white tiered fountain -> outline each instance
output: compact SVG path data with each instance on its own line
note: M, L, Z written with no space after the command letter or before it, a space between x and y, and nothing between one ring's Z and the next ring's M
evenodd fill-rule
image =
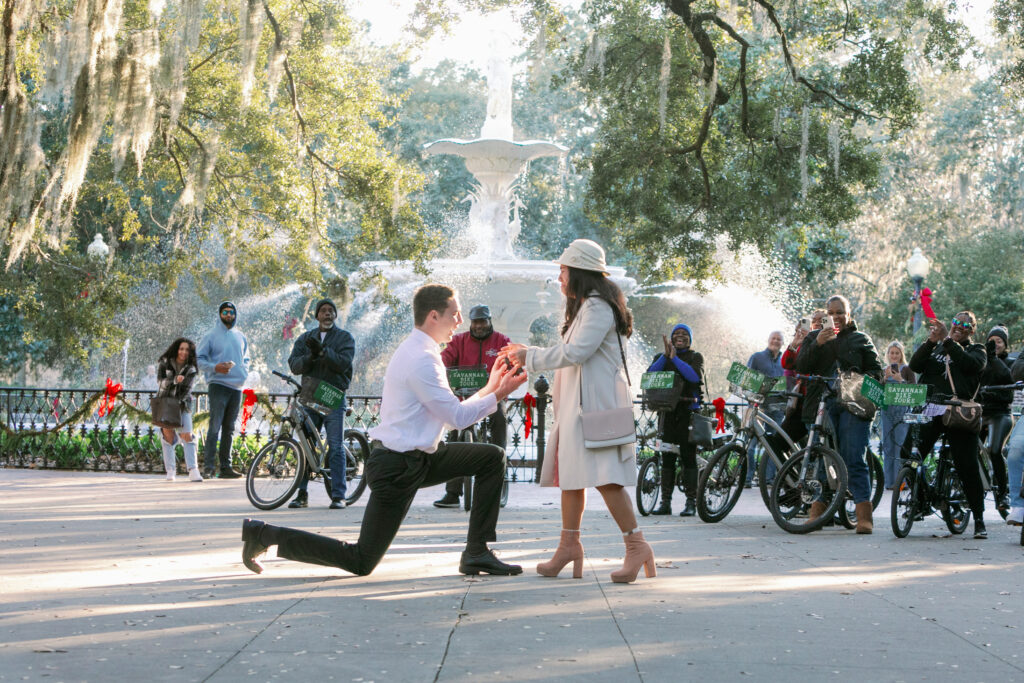
M458 287L464 311L476 304L487 304L491 309L494 327L517 342L528 342L532 323L538 318L546 318L559 306L558 265L550 261L522 260L515 255L514 244L521 230L520 202L516 194L517 181L529 162L540 157L565 156L567 148L549 141L514 141L512 121L512 74L507 60L496 56L489 59L487 76L488 92L487 115L478 140L442 139L425 145L425 153L461 156L476 182L470 193L471 204L466 233L475 245L475 253L467 259L438 259L428 263L432 280ZM403 294L426 279L414 272L410 263L368 262L362 265L365 270L381 272L394 290ZM608 267L611 276L628 295L637 285L621 268Z

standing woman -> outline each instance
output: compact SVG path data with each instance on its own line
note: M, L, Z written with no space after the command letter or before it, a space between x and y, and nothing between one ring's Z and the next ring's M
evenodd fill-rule
M997 509L1006 513L1010 508L1010 501L1006 461L1003 454L1003 447L1013 426L1011 407L1014 391L1010 390L984 391L987 386L1012 384L1013 380L1007 361L1008 357L1008 329L1003 326L995 326L989 333L986 343L987 362L981 377L982 390L979 394L979 401L983 406L983 436L987 431L987 447L993 470Z
M158 388L156 397L174 396L179 400L181 411L181 426L175 429L161 428L161 447L168 481L175 481L176 457L174 448L180 438L183 445L184 455L189 474L190 481L199 482L203 481L197 462L197 448L192 432L192 399L191 390L198 373L195 342L186 338L177 338L159 359L157 368Z
M559 545L552 559L537 566L538 574L555 577L566 564L573 562L573 578L582 578L583 547L580 541L580 528L586 500L586 488L596 487L623 535L626 548L623 566L610 574L613 582L633 582L642 566L649 578L656 575L653 551L638 527L632 501L625 487L636 485L635 444L588 449L584 441L582 411L600 411L633 406L623 360L625 343L632 332L632 316L621 290L608 278L604 250L594 241L579 239L571 243L558 260L561 267L558 280L566 301L561 343L545 349L514 344L502 349L508 360L532 373L555 369L552 392L555 420L541 474L541 486L558 486L561 490L562 530Z
M886 406L880 411L881 419L884 482L885 490L892 490L900 467L901 448L906 438L910 425L903 421L908 408L904 406ZM915 378L907 363L904 344L895 339L888 345L885 356L886 364L883 374L883 382L888 383L915 383Z

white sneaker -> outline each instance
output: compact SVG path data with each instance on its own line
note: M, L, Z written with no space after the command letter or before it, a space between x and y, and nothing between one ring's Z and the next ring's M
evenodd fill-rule
M168 471L166 474L166 481L169 482L174 482L176 477L176 476L174 471Z
M189 470L189 480L192 482L200 482L204 481L199 469L197 468L193 468Z
M1011 507L1006 520L1007 524L1014 526L1020 526L1024 525L1024 507Z

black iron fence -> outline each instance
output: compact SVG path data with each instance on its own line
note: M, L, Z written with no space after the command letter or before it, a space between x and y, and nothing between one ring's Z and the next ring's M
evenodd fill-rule
M156 391L126 389L108 404L104 390L14 387L0 387L0 467L63 469L151 473L164 472L159 435L149 421L150 402ZM539 474L538 463L543 461L546 437L551 423L547 379L539 377L529 398L509 401L506 412L509 423L507 453L511 481L536 481ZM234 468L244 471L257 451L276 435L280 419L293 399L292 393L259 394L243 432L241 414L236 425L232 454ZM380 396L348 396L349 411L345 427L367 431L379 421ZM657 414L636 401L638 456L653 455L653 442L657 435ZM194 392L193 429L199 445L200 463L206 437L208 400L205 392ZM532 429L526 436L527 410L531 412Z

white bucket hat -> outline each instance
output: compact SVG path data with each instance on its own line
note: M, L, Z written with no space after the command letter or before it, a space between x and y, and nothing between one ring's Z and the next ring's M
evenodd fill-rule
M562 265L579 269L598 272L608 276L604 249L594 241L586 239L576 239L568 246L556 262Z

